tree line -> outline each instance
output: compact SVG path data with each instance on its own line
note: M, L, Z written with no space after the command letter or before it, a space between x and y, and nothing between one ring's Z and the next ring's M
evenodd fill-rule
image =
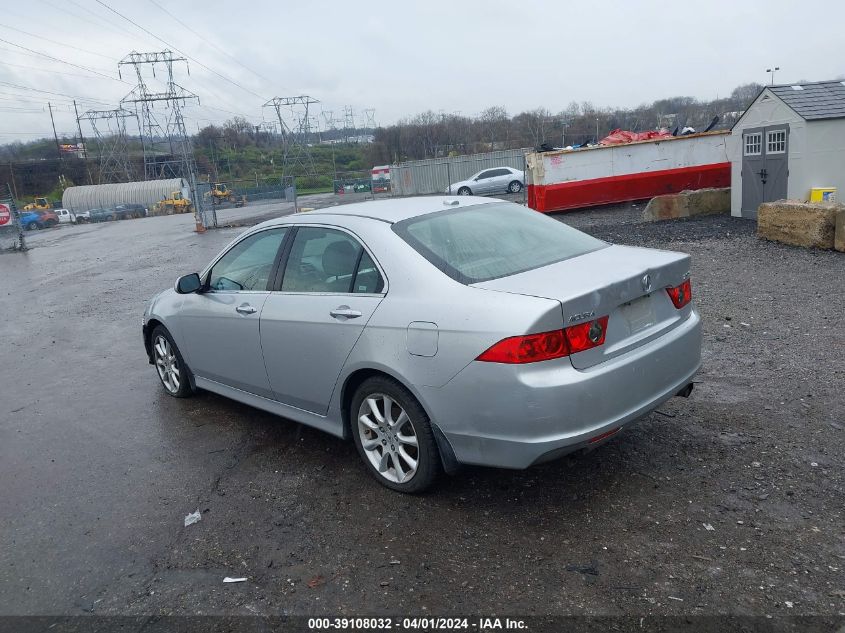
M506 149L537 147L544 143L556 147L597 142L612 130L618 128L634 131L691 127L701 130L707 127L717 115L720 120L714 129L728 129L762 89L762 84L750 83L736 87L727 97L706 101L688 97L676 97L659 100L630 109L597 107L591 102L572 102L558 112L542 107L511 116L503 106L488 107L475 117L454 113L427 111L401 120L395 124L377 129L374 143L367 150L367 157L373 165Z

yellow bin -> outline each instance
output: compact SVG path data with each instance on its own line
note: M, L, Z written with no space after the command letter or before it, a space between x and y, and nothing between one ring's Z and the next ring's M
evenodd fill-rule
M810 202L836 202L836 197L837 187L815 187L811 189L810 198Z

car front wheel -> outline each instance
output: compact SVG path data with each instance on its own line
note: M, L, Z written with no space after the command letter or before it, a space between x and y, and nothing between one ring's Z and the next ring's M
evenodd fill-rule
M459 188L457 193L460 195L467 196L472 195L472 193L469 187L464 186Z
M357 390L351 404L350 415L352 431L356 447L368 470L382 485L397 491L407 493L420 493L432 485L441 470L439 454L430 423L425 411L409 391L397 382L387 377L378 376L367 379Z
M189 371L175 343L166 328L159 325L153 331L151 337L153 360L162 385L169 395L179 398L188 397L193 394L189 376Z

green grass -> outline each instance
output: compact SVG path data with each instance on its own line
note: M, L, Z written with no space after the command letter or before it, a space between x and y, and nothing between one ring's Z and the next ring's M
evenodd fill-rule
M333 189L332 185L327 187L308 188L302 189L297 189L297 195L321 194L322 193L333 193Z

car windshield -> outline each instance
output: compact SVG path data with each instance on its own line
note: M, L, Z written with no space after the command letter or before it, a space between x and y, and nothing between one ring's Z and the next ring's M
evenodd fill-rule
M443 272L461 283L470 284L508 276L574 257L605 247L606 243L537 212L512 203L491 203L429 214L408 219L393 225L393 230L410 245Z

